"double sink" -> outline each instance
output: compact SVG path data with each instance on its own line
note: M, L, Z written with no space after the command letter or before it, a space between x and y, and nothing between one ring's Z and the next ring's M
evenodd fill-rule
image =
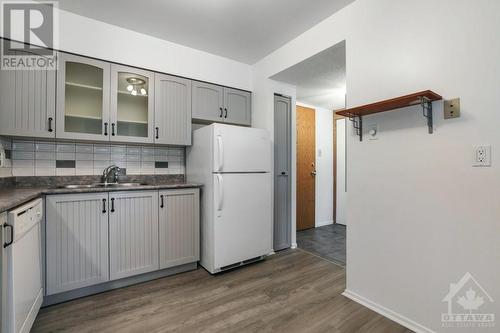
M75 189L94 188L115 188L128 187L132 187L148 185L148 184L137 182L133 182L131 183L105 183L83 184L72 184L60 186L58 188L71 189Z

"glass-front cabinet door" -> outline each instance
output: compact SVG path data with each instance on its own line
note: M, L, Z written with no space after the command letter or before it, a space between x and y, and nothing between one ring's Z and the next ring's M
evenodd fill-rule
M110 140L122 142L135 142L154 143L154 73L129 67L118 65L111 65L111 99L110 116L111 132Z
M57 77L57 124L56 137L66 139L109 140L110 128L109 120L110 84L110 64L105 62L78 56L59 53L59 65Z

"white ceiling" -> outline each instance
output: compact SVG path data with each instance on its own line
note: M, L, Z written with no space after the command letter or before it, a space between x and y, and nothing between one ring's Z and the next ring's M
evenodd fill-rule
M296 97L297 101L326 109L333 110L344 108L345 104L346 84L346 68L345 41L329 48L287 69L273 76L272 79L287 83L297 87Z
M59 0L59 7L64 10L173 42L249 64L253 64L334 13L355 0L163 0Z

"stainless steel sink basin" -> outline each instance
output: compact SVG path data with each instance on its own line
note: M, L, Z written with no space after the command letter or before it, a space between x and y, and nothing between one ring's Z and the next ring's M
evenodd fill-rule
M77 189L94 188L98 187L107 188L112 187L116 188L125 187L133 187L146 185L148 185L143 183L137 182L133 182L131 183L106 183L84 184L74 184L59 186L59 188L70 189Z
M58 186L58 188L71 189L89 188L95 187L91 184L87 185L73 184L69 184L71 185L64 185Z
M131 187L147 185L147 184L136 182L132 182L130 183L101 183L93 184L94 186L92 187Z

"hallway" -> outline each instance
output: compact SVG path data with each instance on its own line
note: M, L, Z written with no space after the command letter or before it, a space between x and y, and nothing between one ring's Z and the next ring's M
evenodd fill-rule
M297 232L297 244L299 248L333 262L344 267L346 263L346 226L341 224L333 224Z

